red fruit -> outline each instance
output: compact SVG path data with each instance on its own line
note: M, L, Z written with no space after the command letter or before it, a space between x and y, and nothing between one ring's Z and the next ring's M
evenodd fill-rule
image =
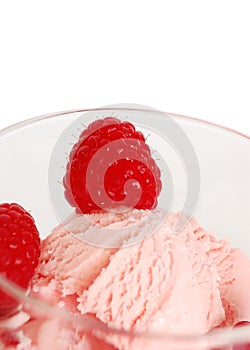
M235 327L248 326L246 325L250 326L250 322L246 321L240 321L242 322L238 322L234 327Z
M81 134L78 141L74 146L70 154L69 160L66 173L64 177L65 196L69 203L81 213L89 213L101 209L113 209L119 207L121 204L134 207L138 209L154 209L157 205L157 198L161 190L160 170L151 155L151 151L145 142L145 138L141 132L135 130L135 128L130 122L123 122L116 118L112 118L108 117L91 123ZM131 181L129 191L125 184L128 180ZM138 182L140 186L138 190Z
M233 350L250 350L250 343L243 343L245 344L241 344L235 345L233 346ZM244 321L238 323L234 326L236 327L240 327L245 326L247 325L250 326L250 322Z
M237 344L230 347L228 346L223 347L219 348L214 348L210 350L226 350L230 349L235 350L250 350L250 343L244 343L240 344ZM241 327L246 325L250 325L250 322L244 321L238 323L233 327Z
M17 335L16 336L15 332L14 332L6 330L2 332L0 332L0 344L1 346L1 341L5 349L6 348L12 347L16 347L18 346L20 342Z
M5 203L0 205L0 275L1 275L25 289L27 289L37 267L40 254L40 243L39 234L33 219L31 215L23 208L19 205L15 203L9 204ZM17 301L4 293L0 286L0 315L9 312L18 305Z

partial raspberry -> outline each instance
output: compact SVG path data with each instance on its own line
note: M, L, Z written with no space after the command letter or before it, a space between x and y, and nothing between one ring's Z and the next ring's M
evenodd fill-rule
M13 203L9 204L5 203L0 205L0 275L1 275L25 289L27 289L37 267L40 254L40 243L39 234L32 216L23 208L19 204ZM0 288L0 315L10 311L18 305L17 301L4 293Z
M249 326L250 326L250 322L246 321L242 321L238 323L234 326L236 327Z
M137 203L134 207L138 209L154 209L157 205L157 198L161 190L160 170L151 155L150 148L146 145L144 136L140 131L136 131L135 127L127 121L123 122L116 118L106 117L108 118L97 120L89 125L87 129L82 132L77 143L74 146L70 154L69 160L66 173L64 177L65 196L69 203L81 213L90 213L105 207L105 199L100 196L98 202L93 200L89 190L90 186L94 186L94 191L98 192L101 187L104 187L106 193L111 200L113 200L114 206L119 206L119 202L123 200L127 195L124 188L125 184L129 179L139 183L142 193ZM87 182L86 173L93 156L102 150L103 157L100 161L99 167L110 157L110 145L117 140L121 140L121 146L112 151L112 159L117 158L106 170L104 179L95 179L93 184ZM134 142L131 146L131 138ZM125 153L129 151L129 156ZM123 158L119 159L122 154Z
M3 347L8 349L10 347L16 347L18 346L20 342L16 333L9 330L7 330L3 331L2 333L0 329L0 347L2 341Z
M233 346L233 350L250 350L250 343L243 343L245 344L241 344L235 345ZM250 326L250 322L244 321L238 323L234 326L237 327L248 326L246 325Z
M210 350L225 350L229 349L236 350L250 350L250 343L242 343L240 344L236 344L230 347L226 346L218 348L214 348ZM234 327L238 328L239 327L250 325L250 322L244 321L237 323Z

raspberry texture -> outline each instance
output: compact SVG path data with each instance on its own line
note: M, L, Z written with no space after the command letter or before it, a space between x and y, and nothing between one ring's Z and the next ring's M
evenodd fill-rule
M14 203L5 203L0 205L0 275L1 275L25 289L27 289L38 264L40 253L40 241L39 234L32 216L22 207L18 204ZM5 293L0 286L0 315L9 312L19 304L16 301Z
M97 120L89 125L81 134L78 141L73 147L71 151L67 168L63 181L65 189L65 196L68 202L80 213L90 213L101 209L105 209L105 198L100 194L99 200L94 200L89 190L91 185L96 193L97 197L100 192L100 188L104 188L106 194L112 202L112 209L118 207L122 201L126 198L127 194L125 185L128 180L141 189L141 195L134 207L138 209L154 209L157 205L157 198L161 190L162 184L160 178L160 171L154 159L152 158L150 149L146 143L145 137L140 131L136 131L135 127L130 123L126 121L123 122L116 118L107 117L103 119ZM102 152L102 156L99 160L98 168L102 171L102 165L111 157L114 161L105 170L105 174L104 178L95 176L92 181L87 179L87 171L90 164L98 152ZM111 150L112 145L117 140L119 147Z

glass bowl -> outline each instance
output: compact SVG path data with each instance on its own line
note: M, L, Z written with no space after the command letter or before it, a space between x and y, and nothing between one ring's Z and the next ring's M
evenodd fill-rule
M96 109L67 111L43 116L27 120L0 131L0 151L1 163L0 184L1 202L17 202L32 213L43 239L46 238L51 230L70 215L72 208L64 201L62 180L70 150L78 137L87 124L95 118L112 115L132 121L147 137L147 141L154 151L154 156L162 171L163 188L159 200L159 206L171 211L182 211L184 219L176 230L181 230L193 215L203 227L214 232L216 237L228 240L232 247L239 248L250 258L250 164L249 160L250 150L250 138L238 132L200 120L140 107L114 106ZM215 330L207 334L181 334L143 333L108 327L90 315L82 316L71 313L58 306L52 305L29 294L0 276L0 288L20 302L23 311L0 319L0 332L11 348L17 346L15 335L25 318L30 317L35 326L28 332L39 332L39 348L51 347L61 349L116 349L110 344L121 344L120 349L229 349L233 346L235 350L250 342L250 332L249 325L231 329L227 328ZM33 349L32 345L25 337L23 349Z

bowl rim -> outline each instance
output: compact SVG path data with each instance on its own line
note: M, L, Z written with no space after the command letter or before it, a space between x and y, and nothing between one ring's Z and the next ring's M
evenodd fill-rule
M76 109L68 110L44 114L26 119L16 123L10 125L1 129L0 130L0 137L13 131L15 131L21 128L44 120L77 113L83 113L93 111L106 111L111 110L124 111L136 111L147 112L162 113L168 116L191 122L198 123L210 127L214 127L241 137L250 142L250 135L246 134L242 132L214 122L209 121L194 117L184 115L171 112L163 112L159 110L150 109L132 108L111 106L109 107L98 108Z
M23 313L37 310L40 317L50 318L55 319L70 327L75 326L77 330L83 331L88 334L99 335L112 335L124 337L131 338L153 341L168 342L177 344L184 347L184 349L189 350L191 346L199 346L196 349L210 349L232 345L240 343L250 342L250 325L233 328L228 327L219 329L215 329L205 334L180 334L156 332L148 332L120 329L116 327L107 325L96 319L94 319L85 315L75 314L65 310L56 305L52 305L45 301L29 294L19 286L0 275L0 287L11 296L20 302L21 310L24 308ZM9 315L14 317L20 310L20 306L14 314ZM0 321L4 320L3 316Z
M185 342L189 342L197 344L200 343L204 346L211 346L211 347L228 345L237 342L243 342L250 341L250 326L245 326L231 329L229 328L217 329L206 334L194 334L190 335L153 333L154 332L149 333L134 331L128 331L104 325L100 330L100 325L98 321L96 322L93 320L91 324L92 329L105 331L128 337L136 337L154 339L160 339L164 341L173 341L181 343ZM67 115L96 111L121 110L162 113L175 118L203 125L209 127L216 128L239 137L249 142L250 142L250 136L239 131L208 121L197 118L169 112L163 112L151 109L131 108L111 106L107 108L99 108L79 109L69 110L51 113L29 118L6 127L0 130L0 137L6 136L9 134L22 128L45 120ZM65 317L66 319L69 313L69 320L73 321L73 317L78 325L85 322L86 327L86 320L82 322L75 315L63 310L57 306L53 306L37 298L32 297L26 294L26 292L19 287L4 279L0 275L0 286L4 285L11 294L26 304L36 307L42 306L46 307L46 312L53 317ZM35 304L39 301L39 305Z

